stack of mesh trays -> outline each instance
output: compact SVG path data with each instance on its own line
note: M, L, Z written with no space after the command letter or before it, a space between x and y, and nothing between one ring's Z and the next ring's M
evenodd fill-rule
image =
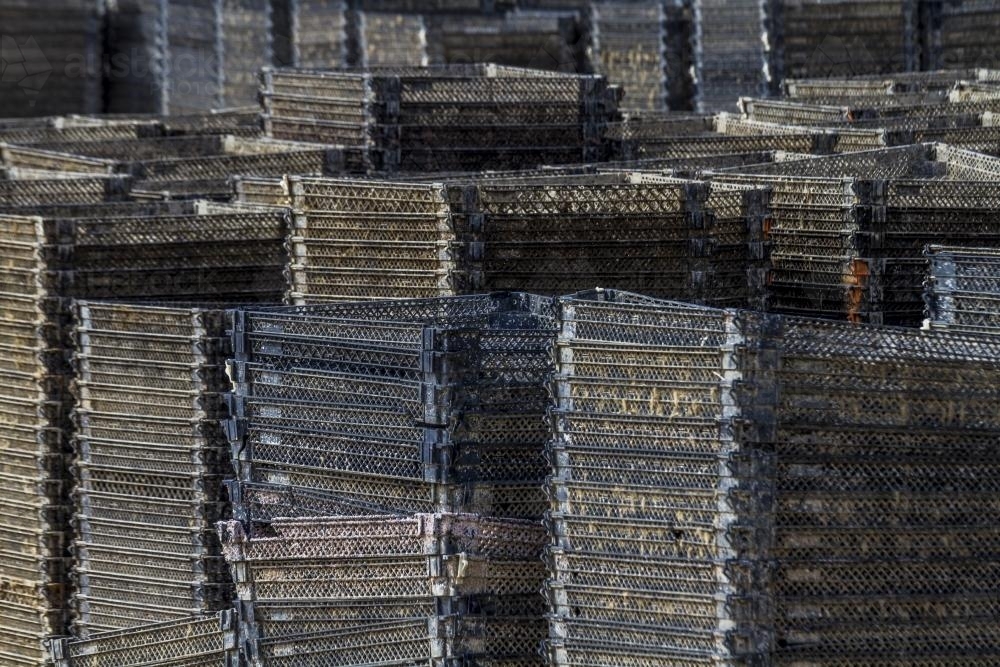
M919 69L918 0L804 0L792 3L774 3L768 38L776 47L775 74L782 78L837 77L909 71Z
M148 138L131 140L78 142L49 142L43 145L46 150L57 151L50 163L82 168L71 160L86 164L79 156L112 162L114 171L131 174L134 179L133 192L162 192L173 198L228 198L232 189L230 178L234 174L253 176L280 176L287 173L325 175L333 175L362 169L360 152L323 145L258 138L213 134ZM96 161L91 168L97 170L103 163ZM46 163L36 160L41 167Z
M983 337L786 319L774 337L781 349L777 362L777 421L774 474L774 542L771 546L776 664L867 665L985 665L1000 662L999 609L990 584L1000 548L997 543L997 411L998 347Z
M237 196L247 201L292 205L296 222L289 244L293 259L290 269L291 299L294 303L439 296L523 289L555 296L596 284L721 305L747 306L756 295L764 257L761 234L768 211L767 193L758 189L701 183L644 172L610 172L594 174L482 177L431 183L294 178L272 183L259 179L240 179Z
M8 0L0 9L0 23L3 27L2 56L4 63L3 79L0 83L0 117L53 115L63 113L100 113L103 109L102 83L103 27L104 2L100 0L57 0L41 6L30 0Z
M98 204L63 204L20 209L21 213L41 213L43 217L4 217L10 228L5 232L4 307L6 327L2 400L6 424L3 448L8 457L2 472L8 494L2 521L4 554L0 574L9 603L0 607L0 652L12 664L39 664L39 635L63 634L69 499L67 435L71 433L68 352L71 348L67 297L128 299L213 298L222 301L278 300L284 292L286 217L284 210L250 210L244 207L200 205L199 211L178 212L175 204ZM109 487L126 488L118 502L135 512L135 486L128 487L128 474L145 475L120 471L97 481ZM118 540L111 545L91 538L113 561L136 540L104 532L103 537ZM104 627L115 627L115 619L126 618L143 594L133 591ZM135 413L163 403L166 392L157 392L143 402L123 403ZM135 351L136 337L118 336L121 350ZM139 360L142 382L150 382L150 360ZM95 399L88 392L80 400L93 411ZM153 466L147 451L136 454L136 460ZM80 590L101 585L83 577ZM120 430L135 439L136 425ZM82 488L95 479L87 473L81 482ZM147 553L135 567L146 567ZM162 550L177 549L176 542Z
M347 2L343 0L281 0L272 4L275 41L274 48L275 61L281 64L302 67L334 67L348 64L348 25Z
M772 188L772 224L767 235L770 252L766 307L779 312L890 324L919 325L923 314L922 284L925 266L924 245L945 242L989 247L998 244L995 195L998 159L942 145L920 145L717 171L710 179Z
M1000 53L995 37L1000 26L1000 4L994 0L922 0L921 5L921 22L923 43L922 66L927 69L947 67L996 67Z
M386 171L474 171L531 167L544 163L555 164L599 161L603 155L602 130L617 115L618 89L608 86L604 77L564 74L483 64L464 66L335 71L292 69L265 70L262 97L266 132L275 138L315 141L367 148L371 168Z
M527 290L546 295L561 295L597 284L649 294L724 305L746 306L753 295L753 280L764 260L761 234L768 211L768 193L749 187L728 187L673 178L652 173L611 171L590 175L549 176L521 179L482 179L472 188L464 188L454 225L465 256L458 263L462 274L456 281L463 291Z
M513 66L565 72L578 72L582 63L580 18L577 12L538 10L516 10L499 16L483 15L454 16L426 15L428 56L432 64L491 62Z
M262 133L259 105L247 105L220 109L216 109L201 113L176 115L160 119L165 136L219 134L252 137L259 137Z
M546 589L551 609L548 651L551 665L681 665L685 667L756 664L750 660L767 640L766 619L759 619L751 597L768 593L755 569L765 554L757 515L766 509L767 496L755 490L757 467L751 434L768 426L763 420L736 427L743 415L734 394L740 378L741 325L732 312L706 309L604 289L558 300L557 372L551 386L556 405L550 414L554 435L548 454L554 469L548 485L552 506L547 522L553 541L548 553L550 576Z
M0 476L4 499L0 513L0 646L0 663L15 666L33 666L43 662L42 638L62 633L66 618L65 606L69 508L67 464L69 448L66 436L70 398L68 390L70 369L62 352L67 324L59 315L58 292L45 268L45 237L41 218L0 214L3 242L0 276L0 305L3 315L0 363L0 419L3 423L0 448L4 455Z
M0 641L0 663L12 665L39 665L43 659L41 638L65 632L70 505L69 484L71 395L69 391L70 367L66 353L70 344L70 323L63 297L67 294L58 246L52 244L51 228L42 217L26 215L37 211L21 209L19 215L0 214L4 240L0 273L0 305L3 315L0 363L0 418L3 424L0 447L4 455L0 478L5 498L0 513ZM64 205L61 214L80 205Z
M453 281L455 240L446 188L443 184L410 184L382 181L289 177L280 181L243 178L239 181L237 197L245 201L260 201L261 193L270 190L272 203L286 203L294 209L294 222L289 244L292 260L289 270L290 298L293 303L314 303L324 301L354 301L366 299L415 298L446 296L457 293Z
M768 42L763 38L770 19L769 11L774 4L763 0L694 0L694 29L693 52L695 87L695 108L699 111L733 110L737 97L741 95L765 95L770 88L772 75L769 70Z
M630 664L751 664L847 666L989 665L1000 657L997 602L991 586L999 547L996 539L997 401L1000 347L983 337L704 309L606 292L563 300L553 448L552 580L548 587L553 609L549 647L555 665Z
M116 299L210 299L218 301L280 301L285 290L284 271L287 261L284 247L289 217L284 209L198 202L158 203L117 202L33 205L8 208L9 212L43 217L45 270L58 280L59 296ZM206 248L206 244L224 240L226 245Z
M650 110L665 110L667 106L667 16L665 4L658 0L631 3L595 2L591 4L590 15L592 50L591 58L597 71L607 76L609 80L624 87L626 95L623 101L623 107Z
M155 300L229 302L280 302L286 290L284 271L288 261L284 244L288 230L288 212L282 209L193 202L188 210L178 213L140 216L120 215L95 217L45 218L45 224L58 250L67 281L67 296L99 300ZM87 211L86 216L100 215L94 211Z
M1000 331L1000 249L933 245L928 248L929 271L925 285L925 298L928 316L926 326L935 329L997 335Z
M228 610L211 616L164 622L126 630L98 633L86 639L57 638L50 641L55 667L97 667L101 665L115 665L119 667L139 667L153 664L174 667L239 667L237 627L234 611Z
M423 15L379 12L357 12L355 16L357 38L356 51L351 60L363 67L394 66L425 66L429 64L427 26ZM324 67L320 62L316 67Z
M273 520L267 533L247 534L241 522L219 524L226 557L232 567L241 603L243 651L250 666L332 667L354 665L542 665L536 649L545 635L544 600L537 594L546 572L540 557L546 537L541 524L446 513L405 516L364 516Z
M229 389L224 362L229 353L224 312L202 309L157 307L82 301L76 303L75 460L74 520L77 536L74 546L75 611L74 636L85 638L107 631L178 619L231 607L232 589L214 531L214 523L228 517L222 478L231 472L228 444L219 423L226 415L222 393Z
M551 365L552 331L548 300L521 294L305 306L238 311L234 326L235 361L231 372L236 383L229 433L240 484L231 491L237 517L256 522L274 517L351 514L387 514L452 511L516 518L538 518L545 506L540 487L546 466L541 452L548 435L543 416L549 402L543 380Z
M983 126L961 127L928 127L894 133L888 136L887 145L903 145L919 142L939 142L994 156L1000 156L1000 126L997 122L995 114L983 113Z

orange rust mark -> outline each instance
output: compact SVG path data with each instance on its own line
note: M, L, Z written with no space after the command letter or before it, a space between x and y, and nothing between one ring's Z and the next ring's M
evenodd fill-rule
M870 268L865 260L856 259L851 261L850 273L844 276L844 283L848 286L847 299L847 320L852 323L862 323L860 311L863 299L863 292L868 283L868 279L870 275Z

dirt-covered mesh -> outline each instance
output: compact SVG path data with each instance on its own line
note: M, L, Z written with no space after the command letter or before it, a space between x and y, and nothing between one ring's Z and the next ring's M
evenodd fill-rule
M74 521L76 526L75 561L74 635L86 638L105 631L128 628L138 620L131 610L143 609L143 622L168 621L191 614L221 610L231 606L232 587L228 572L219 566L222 556L212 527L230 514L221 481L231 474L230 450L219 421L229 415L221 395L231 387L225 372L225 359L231 354L226 337L227 318L223 311L202 308L150 306L84 300L76 304L75 405Z
M135 190L168 192L174 198L212 197L225 198L231 192L230 179L235 174L250 177L280 177L286 174L336 175L356 170L349 150L319 144L216 134L203 135L154 137L112 141L66 141L43 144L42 148L2 147L2 163L12 168L53 170L97 174L125 173L133 176Z
M761 235L769 205L767 192L749 185L709 184L669 177L652 171L624 171L596 168L587 170L453 176L433 183L290 177L282 181L240 180L237 195L246 202L289 202L295 211L290 244L294 260L290 270L293 303L438 296L523 289L552 296L600 284L693 301L742 306L753 302L759 289L747 274L757 275L763 262ZM657 162L657 166L687 171L707 163L694 159ZM737 164L773 158L772 154L732 156ZM730 164L730 158L713 156L712 162Z
M1000 175L1000 159L970 150L943 144L928 143L908 146L879 149L844 155L832 155L813 160L784 161L771 164L753 165L739 168L739 173L813 177L892 179L966 181L993 181Z
M616 662L669 660L689 664L765 659L783 665L806 659L828 664L910 664L985 663L996 658L995 605L988 600L991 564L1000 545L990 530L998 508L993 501L998 421L994 414L1000 347L987 336L901 329L696 307L601 290L559 299L560 349L553 385L552 497L549 599L554 611L549 654L572 665L597 652ZM900 638L910 634L915 619L926 632L900 650ZM885 662L883 648L892 646L896 662ZM652 649L649 637L667 638Z
M900 100L913 100L920 96L933 100L935 95L947 97L957 81L977 81L988 82L996 77L994 71L983 69L957 68L953 69L933 69L929 71L898 71L885 74L857 74L847 77L827 77L802 79L790 78L785 80L785 88L789 97L807 101L829 99L851 100L857 97L865 100L884 99L888 105L895 105Z
M5 457L0 467L0 482L4 490L4 502L0 512L0 557L4 564L0 582L0 654L13 662L40 663L43 659L42 638L61 633L67 618L69 523L68 427L70 370L61 349L67 344L66 323L60 318L58 293L46 270L44 229L42 218L0 214L0 235L4 239L0 275L0 302L2 342L0 357L0 421L4 424L0 445Z
M38 146L44 148L49 144L61 142L98 142L122 140L133 140L151 133L155 136L162 131L161 126L158 121L148 119L123 122L102 122L98 121L74 122L73 119L57 118L47 120L42 124L31 126L13 126L0 129L0 139L5 142L25 146Z

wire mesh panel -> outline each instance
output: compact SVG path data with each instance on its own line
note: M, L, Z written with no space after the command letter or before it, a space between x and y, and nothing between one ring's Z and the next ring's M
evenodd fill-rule
M76 581L74 635L85 638L102 631L176 619L229 606L233 591L212 528L229 514L221 479L230 473L229 446L218 422L227 416L220 394L230 388L223 366L229 350L225 336L226 319L222 311L126 305L86 301L76 303L75 466L74 514L77 534L73 572Z
M881 74L857 74L842 77L834 76L804 79L786 78L784 88L789 97L816 103L837 101L843 103L857 97L872 103L878 99L890 105L895 105L894 99L898 98L914 100L919 98L929 102L938 102L947 97L957 81L987 81L995 76L990 70L976 69L933 69L929 71L894 72Z
M930 246L927 251L929 259L929 270L925 285L925 297L928 318L926 322L931 328L953 331L966 331L974 333L995 334L1000 320L1000 249L947 246Z
M127 667L154 664L175 667L234 667L239 664L237 634L238 629L235 613L230 609L212 616L192 617L174 621L136 626L121 630L98 633L86 639L56 638L49 641L56 667L94 667L111 664Z
M771 100L743 98L739 102L745 115L750 119L783 124L837 126L850 125L856 127L882 127L899 130L918 130L949 129L953 127L974 127L983 124L983 114L994 110L1000 102L993 100L950 102L944 99L931 103L924 99L912 99L908 96L886 96L882 98L853 98L840 104L830 103L817 104L791 100Z
M228 198L232 188L230 180L235 173L249 178L278 177L288 174L332 175L352 170L351 155L343 150L322 145L219 134L147 138L131 140L44 143L43 148L8 147L3 154L5 163L12 167L100 173L127 173L133 175L133 190L162 191L176 198L212 197L221 199Z
M839 132L819 128L748 122L726 114L714 116L689 116L648 112L628 114L622 122L609 124L605 132L605 139L609 144L609 149L616 160L690 159L707 156L765 151L783 151L808 154L824 154L862 149L845 147ZM857 130L857 139L866 149L885 145L880 132Z
M162 125L157 121L149 119L119 121L103 119L68 117L54 117L33 120L39 121L30 125L10 125L0 129L0 139L8 143L22 145L34 145L62 141L97 141L123 139L131 139L151 133L158 134L162 132Z
M111 161L67 153L47 150L37 148L0 143L0 164L9 168L98 175L110 175L115 173L116 165Z
M16 169L10 169L7 180L0 180L0 206L31 206L56 202L69 202L92 203L123 200L131 186L131 178L118 176L102 176L83 174L66 174L60 177L60 172L40 171L33 176L29 174L18 174Z
M178 215L69 219L47 218L46 227L52 243L63 247L61 259L64 275L73 279L65 285L64 296L112 300L163 300L217 302L280 302L285 291L284 270L288 261L284 246L288 216L284 209L258 209L220 204L201 203L194 205L194 212Z
M994 537L993 469L997 466L995 403L1000 348L985 337L706 309L606 290L561 299L559 305L560 334L554 394L550 530L556 545L548 551L553 574L547 588L553 611L548 648L555 664L626 663L831 665L988 664L1000 653L988 574L998 546Z
M518 659L534 664L538 643L544 634L543 606L537 592L546 572L539 556L547 536L540 524L459 514L419 514L403 517L318 517L307 520L279 519L270 523L268 535L247 535L238 521L218 525L241 601L244 652L252 665L302 664L353 665L362 660L367 664L439 664L441 660Z
M159 156L130 163L128 168L135 178L135 189L164 190L179 198L211 197L227 198L231 190L230 179L234 173L251 177L281 176L288 174L334 175L351 170L351 158L339 149L315 144L229 137L221 137L221 149L217 155L202 155L171 158Z

